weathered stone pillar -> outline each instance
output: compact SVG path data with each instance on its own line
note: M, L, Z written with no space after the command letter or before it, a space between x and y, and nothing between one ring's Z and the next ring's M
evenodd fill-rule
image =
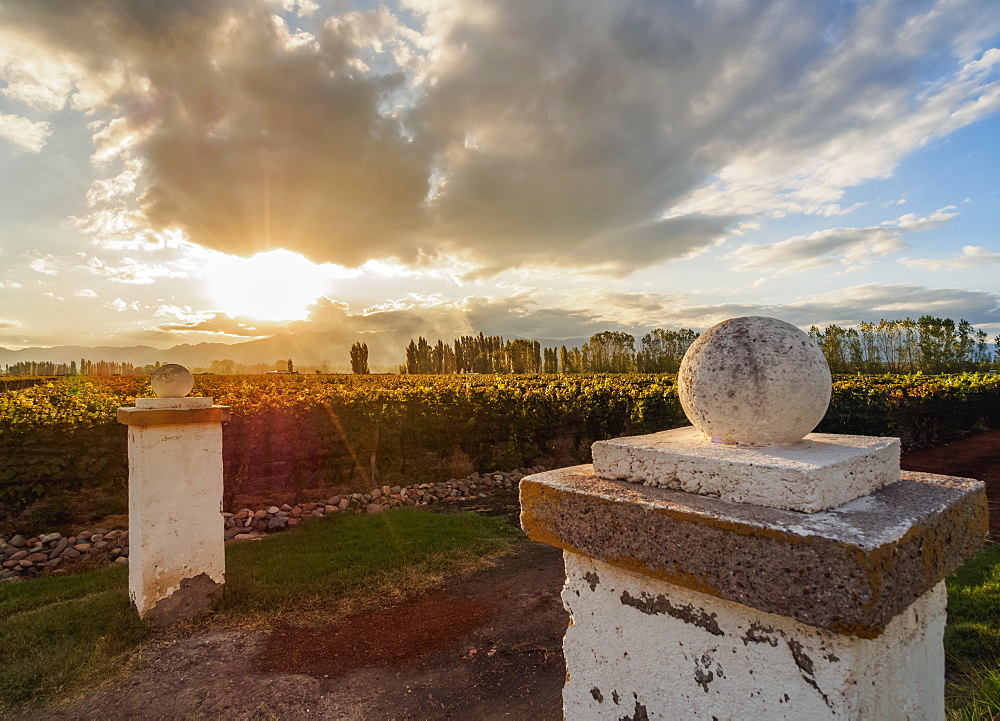
M808 410L782 389L786 380L797 390L817 382L794 356L809 337L774 319L735 319L738 342L726 344L715 326L686 355L680 378L682 403L696 427L594 444L594 463L530 476L521 481L522 525L530 537L564 549L567 579L562 598L572 617L563 647L568 668L563 710L567 719L943 719L945 578L984 541L988 525L984 487L979 481L898 471L898 440L810 433L803 440L756 446L791 416L800 416L798 439L820 420L827 404ZM726 409L704 410L737 381L744 403L755 403L750 428L735 432ZM714 372L726 364L742 379L713 379L704 391L699 358ZM722 362L711 353L721 345L726 349Z
M170 624L209 609L223 591L225 569L222 507L223 482L222 423L230 418L230 408L214 405L211 398L185 397L193 386L193 377L185 367L173 364L159 368L151 381L158 398L137 398L135 408L119 408L118 421L129 426L129 532L130 538L129 593L140 615L158 624Z

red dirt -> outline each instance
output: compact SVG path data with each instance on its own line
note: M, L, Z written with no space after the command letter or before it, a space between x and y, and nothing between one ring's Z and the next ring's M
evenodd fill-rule
M991 539L996 541L1000 535L1000 430L993 430L969 436L944 445L910 451L904 454L901 463L902 469L937 473L977 479L985 482L990 512Z
M371 667L398 667L409 661L422 659L460 640L495 616L496 608L480 600L464 599L440 593L415 597L379 610L358 614L347 620L319 628L303 628L281 625L271 634L259 659L259 669L263 672L289 672L335 677L348 670ZM387 632L387 622L393 627Z

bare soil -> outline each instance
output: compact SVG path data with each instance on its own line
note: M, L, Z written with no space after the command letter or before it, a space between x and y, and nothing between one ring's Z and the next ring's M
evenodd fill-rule
M566 673L560 648L568 620L559 597L563 579L561 552L541 544L525 541L516 554L501 558L495 567L452 579L441 589L318 629L282 626L269 633L212 629L149 645L141 651L133 673L80 699L25 716L31 719L230 718L248 719L321 718L372 719L561 719L561 690ZM993 528L1000 528L1000 430L974 435L939 447L912 451L903 456L903 468L977 478L987 482ZM516 523L518 508L516 493L501 493L489 499L475 499L438 508L443 512L471 511L506 516Z
M911 450L903 455L900 466L906 470L930 472L975 479L985 481L990 513L991 540L1000 541L1000 429L971 435L943 445L922 449Z
M500 558L494 567L453 579L438 591L358 615L322 629L278 626L272 633L213 629L146 646L140 653L134 673L75 701L25 715L25 719L123 719L146 718L314 719L561 719L561 690L566 672L560 648L568 619L559 597L563 580L562 552L543 544L524 541L516 554ZM505 494L502 505L508 505L515 494Z

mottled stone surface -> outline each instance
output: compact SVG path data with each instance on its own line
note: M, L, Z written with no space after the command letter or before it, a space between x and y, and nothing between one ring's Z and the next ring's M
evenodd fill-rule
M864 497L825 512L810 514L731 502L688 493L598 478L589 464L530 476L521 481L521 523L529 537L627 570L842 634L872 639L882 633L890 621L959 566L985 539L988 523L984 485L979 481L903 471L900 480Z
M174 398L169 397L165 398L135 398L135 407L139 409L150 409L183 410L212 407L213 403L213 399L208 397L180 397Z
M719 323L698 337L685 354L678 375L678 391L681 404L691 423L709 438L725 443L760 445L795 443L813 430L825 414L831 395L831 376L826 360L817 344L798 328L778 319L762 317L741 317Z
M741 502L813 513L829 509L858 498L899 479L900 443L893 438L824 434L810 434L796 444L761 446L726 445L709 442L696 428L686 427L657 433L595 442L592 447L594 472L602 478L619 479Z
M845 636L663 582L569 552L564 553L567 580L561 597L572 618L563 645L569 675L563 694L565 719L758 719L762 721L840 719L934 721L944 718L944 655L942 641L945 623L946 592L942 581L891 621L883 634L873 640Z
M231 417L231 410L229 406L212 406L205 408L175 409L152 409L120 407L117 413L118 422L127 425L137 427L145 426L176 425L199 423L217 423L229 421Z
M193 375L189 369L179 364L165 364L154 371L151 377L151 385L154 393L161 398L172 397L184 397L190 393L194 385Z

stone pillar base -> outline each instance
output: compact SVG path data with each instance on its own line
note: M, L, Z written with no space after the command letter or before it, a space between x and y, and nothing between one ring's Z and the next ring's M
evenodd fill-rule
M573 616L563 644L569 676L564 692L564 711L566 719L767 719L900 719L936 721L944 716L944 656L942 642L945 623L946 591L941 581L890 622L878 638L865 639L832 632L634 573L569 551L564 552L567 578L562 601Z
M184 398L180 399L154 399L162 403L119 409L119 421L129 425L129 524L130 532L129 593L141 617L161 625L172 624L208 610L222 594L225 574L224 533L221 504L223 492L222 421L229 419L229 408L211 405L211 399Z

